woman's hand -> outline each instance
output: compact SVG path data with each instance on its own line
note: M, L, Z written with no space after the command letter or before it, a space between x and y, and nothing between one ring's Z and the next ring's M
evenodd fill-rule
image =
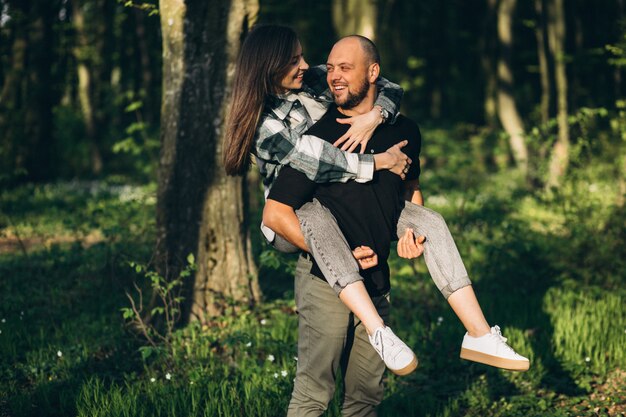
M412 160L400 150L409 143L407 140L403 140L390 148L383 153L375 154L374 156L375 170L377 171L385 169L389 170L399 176L404 180L411 164Z
M358 263L360 268L364 270L376 266L378 263L378 259L376 253L370 248L366 246L359 246L352 251L353 255Z
M407 228L404 235L398 240L397 251L399 256L406 259L413 259L421 256L424 251L424 247L423 244L426 240L425 236L415 237L412 229Z
M383 119L379 107L374 107L370 112L360 115L347 118L339 118L335 120L341 124L347 124L351 125L348 131L333 143L337 147L343 144L341 150L352 152L356 147L360 145L360 153L363 153L376 128L383 122Z

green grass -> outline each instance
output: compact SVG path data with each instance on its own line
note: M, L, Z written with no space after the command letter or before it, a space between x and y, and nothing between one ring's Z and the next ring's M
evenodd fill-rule
M289 275L294 260L261 252L261 282L268 300L254 310L244 308L216 319L212 326L202 328L195 324L175 332L172 353L141 358L139 341L125 327L120 310L128 304L124 294L138 277L128 266L128 261L149 262L154 244L154 187L119 188L97 183L23 186L1 194L0 238L31 242L24 254L19 248L0 253L0 416L284 416L296 368L297 321ZM416 372L402 379L387 373L385 398L380 407L380 416L617 416L626 409L626 316L624 210L614 205L616 194L598 169L571 178L557 193L528 192L513 173L476 171L460 155L457 163L474 175L468 180L425 172L423 181L428 205L444 213L459 245L487 318L501 327L513 346L533 361L527 373L511 373L460 360L458 354L464 330L430 280L422 260L407 262L392 255L392 326L416 350L421 364ZM339 416L339 391L326 416ZM55 242L55 235L72 238Z

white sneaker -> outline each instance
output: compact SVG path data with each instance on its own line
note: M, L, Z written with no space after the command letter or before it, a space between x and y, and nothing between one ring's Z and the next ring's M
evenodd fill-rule
M387 367L396 375L406 375L414 371L417 366L417 358L413 352L402 340L397 337L389 327L378 327L375 331L369 338L370 342L382 359Z
M480 337L473 337L466 333L463 340L461 349L460 358L481 363L496 367L514 371L525 371L529 369L530 364L529 359L518 354L507 344L507 338L503 337L498 325L491 328L491 332Z

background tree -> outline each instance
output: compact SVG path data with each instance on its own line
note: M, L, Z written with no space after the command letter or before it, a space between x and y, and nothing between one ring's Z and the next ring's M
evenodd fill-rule
M512 154L517 166L524 172L527 172L528 166L528 150L525 143L523 122L518 110L514 94L515 89L511 57L513 46L513 31L512 29L516 0L501 0L499 5L497 22L498 28L498 36L500 47L500 55L498 59L498 112L500 120L504 129L509 136L509 141Z
M256 19L259 4L253 0L235 0L231 2L195 0L161 0L159 5L163 38L163 95L161 119L161 147L157 199L157 266L160 273L167 277L176 277L183 267L188 254L195 254L198 266L194 281L186 284L184 320L197 319L204 321L220 312L226 298L255 303L261 296L251 255L244 203L243 178L227 178L221 165L222 126L224 121L234 64L242 36Z

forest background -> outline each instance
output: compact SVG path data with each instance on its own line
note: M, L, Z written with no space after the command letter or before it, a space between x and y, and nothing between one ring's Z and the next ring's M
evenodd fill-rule
M393 327L417 352L421 366L409 377L387 376L381 416L623 416L626 412L626 213L623 206L626 195L626 35L624 0L485 0L477 1L341 0L308 1L244 0L162 0L158 2L99 0L0 0L0 416L276 416L285 414L296 366L297 319L293 299L294 258L275 254L257 233L263 199L255 166L244 179L225 177L220 160L224 116L228 106L234 61L245 33L254 22L288 24L298 31L308 63L323 63L336 38L358 32L375 40L381 52L383 76L404 86L402 112L418 122L424 138L421 181L427 204L446 216L488 319L502 326L512 345L532 360L531 371L520 374L492 369L457 358L463 328L434 287L421 260L407 262L392 254ZM326 415L339 415L340 390Z

